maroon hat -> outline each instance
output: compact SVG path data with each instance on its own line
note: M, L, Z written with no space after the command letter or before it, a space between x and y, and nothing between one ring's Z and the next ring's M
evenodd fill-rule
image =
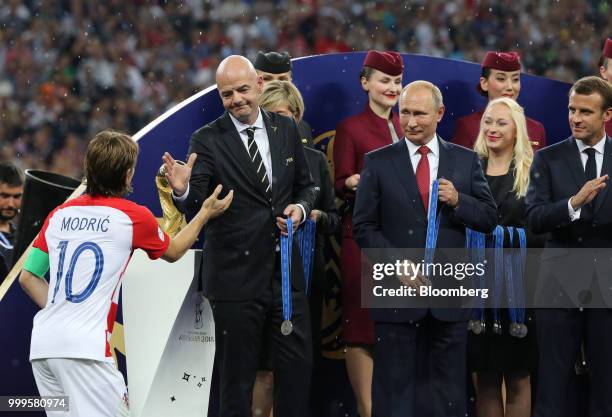
M363 66L367 66L380 71L386 74L393 76L401 75L403 72L403 61L399 53L395 52L381 52L372 50L367 53Z
M608 58L612 59L612 38L607 38L605 44L603 48L602 55Z
M481 64L482 68L489 68L498 70L503 71L513 71L520 70L521 66L520 57L518 53L514 52L498 52L488 51L485 56Z

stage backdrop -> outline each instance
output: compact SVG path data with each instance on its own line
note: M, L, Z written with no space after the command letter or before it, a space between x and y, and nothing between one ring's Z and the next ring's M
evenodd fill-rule
M367 102L367 96L362 90L358 79L365 52L307 57L293 60L293 78L303 95L306 107L305 119L312 125L316 146L327 154L329 161L333 160L333 141L336 124L341 120L362 110ZM165 150L181 159L185 159L190 136L196 129L220 116L223 111L217 89L213 86L187 99L162 115L136 134L140 148L138 163L133 183L134 192L129 198L150 208L156 216L162 217L154 177L161 164L161 156ZM427 80L439 86L443 94L447 112L438 128L443 138L450 139L457 118L484 107L486 101L474 90L480 74L480 66L473 63L408 54L402 54L405 66L403 84L419 79ZM16 284L0 302L0 334L4 334L0 364L0 395L36 393L28 360L30 334L35 308ZM527 115L543 123L546 129L549 144L561 140L569 135L567 116L567 100L568 84L528 75L522 75L522 91L518 101L526 108ZM335 284L333 293L327 297L324 318L324 353L327 358L341 358L339 339L341 331L338 270L337 266L338 244L332 239L328 249L328 275ZM338 386L348 387L348 383L338 384L331 380L320 387L335 387L333 392L329 392L330 401L321 410L320 416L342 415L352 412L345 397L351 395L346 391L338 393ZM114 335L115 349L120 366L124 368L124 348L122 327L119 321ZM338 369L343 369L342 362L329 360L338 364Z

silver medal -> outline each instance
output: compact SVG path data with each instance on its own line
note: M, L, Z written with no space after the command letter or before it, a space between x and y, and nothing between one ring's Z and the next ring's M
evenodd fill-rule
M472 328L473 333L477 335L481 334L483 330L483 322L479 320L474 320Z
M527 326L523 323L520 323L519 325L518 336L516 337L523 338L527 335L528 331L528 330Z
M290 320L286 320L282 322L281 327L281 333L285 336L287 336L291 334L293 330L293 326L291 321Z

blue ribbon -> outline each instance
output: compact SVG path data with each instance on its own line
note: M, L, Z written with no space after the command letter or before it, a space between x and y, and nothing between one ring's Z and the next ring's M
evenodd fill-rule
M519 239L519 251L518 255L513 248L513 263L512 286L514 290L514 303L509 307L512 307L511 316L515 318L514 322L520 324L524 323L525 319L524 283L523 279L526 264L527 246L525 229L516 227L516 229Z
M514 270L513 253L514 252L513 245L513 240L514 228L508 225L507 229L509 236L509 246L510 250L504 254L504 261L505 277L506 291L508 303L508 309L511 323L517 323L517 310L514 308L516 295L514 289L514 279L513 274Z
M426 238L424 264L425 268L424 275L427 276L429 270L428 266L433 262L439 229L441 215L438 215L437 211L438 199L439 179L435 179L433 183L430 197L427 227L427 234Z
M466 246L468 249L469 256L472 263L484 263L485 257L485 234L478 232L466 227ZM477 297L477 305L474 307L473 314L474 319L484 322L485 317L484 300L482 297ZM479 279L479 289L484 289L486 284L484 273Z
M316 229L316 223L310 219L306 219L302 228L298 229L297 233L298 243L299 243L302 257L306 287L306 293L308 294L310 289L313 269L313 265L315 249Z
M281 263L282 285L282 299L283 317L284 321L290 321L292 314L292 309L290 281L292 251L293 235L293 228L291 219L286 219L287 230L288 236L281 235L280 239L281 249Z
M504 228L498 225L495 229L493 234L494 244L494 254L495 259L494 266L495 269L494 274L493 306L492 310L494 322L496 323L500 323L499 318L499 307L501 302L502 284L504 261L503 240L504 242Z

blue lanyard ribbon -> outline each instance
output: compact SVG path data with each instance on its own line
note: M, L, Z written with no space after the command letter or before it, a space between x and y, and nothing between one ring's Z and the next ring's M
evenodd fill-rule
M314 221L310 219L307 219L302 228L298 229L297 233L298 243L299 243L302 257L306 287L306 292L308 295L311 285L315 249L316 229L316 225Z
M493 234L494 244L494 256L495 260L494 263L494 278L493 301L492 314L493 312L494 326L496 323L499 327L500 320L499 319L499 308L501 301L502 283L504 264L504 253L503 249L504 237L504 228L498 225L495 229Z
M430 198L429 207L429 212L427 226L427 234L426 238L424 263L425 265L425 275L428 275L429 266L433 261L439 231L441 212L439 216L437 212L438 199L439 179L433 181Z
M513 252L514 252L513 245L513 240L514 228L510 225L507 229L509 237L509 248L511 249L504 254L504 264L505 276L506 292L508 304L508 309L511 323L517 323L517 309L514 308L516 297L514 286L514 279L513 275L514 271Z
M466 244L471 262L475 264L480 263L484 264L485 256L485 234L478 232L466 227ZM484 299L481 297L477 297L477 303L473 311L473 319L483 322L485 317L484 310ZM480 276L478 283L480 289L484 289L486 284L485 278L486 274Z
M282 285L282 299L283 317L284 321L290 321L292 314L292 309L290 281L292 251L293 235L293 228L291 219L286 219L287 231L288 235L286 236L281 235L280 239L281 249L281 263Z
M512 243L512 227L507 228L511 234L511 245L513 248L513 262L511 280L511 285L513 293L513 300L509 307L510 316L513 323L523 324L525 319L524 283L523 281L526 261L526 234L524 228L515 228L519 238L519 251L517 252Z

